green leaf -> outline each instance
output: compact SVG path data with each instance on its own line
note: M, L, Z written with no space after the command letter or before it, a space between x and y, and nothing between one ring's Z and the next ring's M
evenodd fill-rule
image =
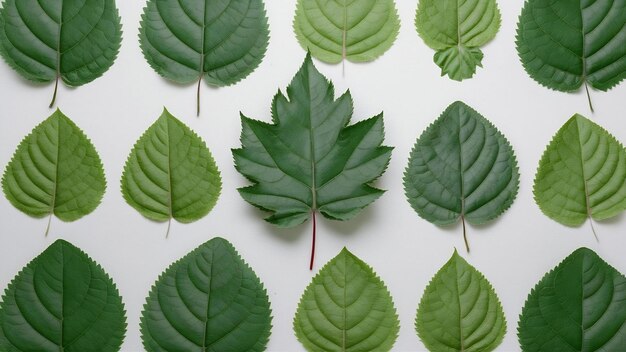
M353 62L365 62L372 61L383 54L392 46L399 32L400 23L394 0L381 0L321 1L298 0L293 26L297 39L302 47L310 52L315 58L330 63L339 63L346 59Z
M466 247L469 252L469 248L465 234L465 220L473 224L482 224L492 220L501 215L513 202L518 192L519 178L517 162L511 146L505 137L486 119L464 103L457 101L450 105L435 122L430 125L417 140L409 158L409 162L404 175L404 186L407 199L419 216L436 225L447 225L462 221Z
M59 109L35 128L32 132L22 140L5 170L2 180L2 188L7 199L19 210L31 216L39 218L54 215L64 221L74 221L92 212L101 202L106 186L104 173L99 155L90 141L80 129L66 116Z
M527 352L539 351L543 352L564 351L578 352L595 351L622 351L626 345L626 277L605 262L592 250L585 248L580 248L567 257L555 268L544 276L530 293L520 316L518 327L518 335L522 351Z
M0 304L0 350L8 352L24 352L28 351L49 352L82 352L89 351L110 352L119 351L126 331L126 318L123 304L117 288L105 271L86 254L78 248L63 240L57 240L22 269L6 288Z
M148 0L142 16L139 39L144 56L152 68L163 77L178 83L187 84L194 82L198 83L197 102L198 115L200 110L200 85L203 78L209 85L221 87L234 84L247 76L259 66L265 54L269 39L268 22L262 0Z
M415 23L419 35L429 47L435 50L434 61L442 70L441 75L448 75L451 79L459 81L470 78L476 73L476 67L482 67L483 52L478 48L484 45L495 37L500 27L501 21L501 16L495 0L470 0L466 1L452 0L420 0L417 9Z
M580 115L576 114L565 123L553 138L541 158L535 179L533 189L535 200L545 215L563 224L570 226L579 226L588 219L601 220L611 218L626 210L626 150L622 144L600 126Z
M319 212L328 219L347 220L353 217L369 204L381 196L384 191L367 185L382 174L388 165L392 148L383 146L384 131L382 114L347 127L353 111L351 95L347 92L334 101L334 86L316 70L309 54L287 89L287 97L280 92L274 98L272 106L273 125L242 116L241 149L233 149L236 169L255 184L239 189L241 196L251 204L272 213L266 220L281 227L291 227L302 223Z
M580 0L564 1L530 0L525 2L519 19L517 31L517 50L522 63L527 73L540 84L551 89L567 92L577 91L584 83L602 91L606 91L616 85L626 77L626 32L624 28L626 24L626 5L623 0L599 0L588 2Z
M466 262L455 250L451 258L435 275L425 290L418 308L416 322L416 330L421 340L430 351L441 352L447 351L484 352L493 351L502 341L506 332L506 321L501 304L491 285L480 272Z
M133 147L125 165L121 180L122 195L127 202L144 216L155 221L170 221L174 219L183 223L189 223L204 217L215 205L221 190L221 177L214 160L204 141L184 124L165 110L153 125L148 128Z
M399 321L389 291L371 267L344 248L337 256L327 263L313 279L302 295L294 320L294 330L298 339L308 351L375 351L380 352L389 351L395 342L399 329Z
M244 262L231 244L223 238L214 238L197 248L173 264L160 275L147 298L141 318L141 333L144 346L147 351L264 351L268 341L271 327L271 313L269 300L265 289L253 270Z
M121 28L120 19L114 0L87 1L83 0L5 0L0 11L0 54L8 64L26 79L37 82L56 82L51 107L55 103L59 78L69 86L79 86L90 82L99 77L111 67L117 56L121 43Z

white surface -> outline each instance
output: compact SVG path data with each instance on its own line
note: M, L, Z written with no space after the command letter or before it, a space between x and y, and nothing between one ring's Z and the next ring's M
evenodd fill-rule
M596 114L590 114L584 93L568 94L544 89L526 75L518 59L514 43L515 28L523 0L499 1L503 19L498 37L484 48L484 66L474 78L460 83L439 76L439 70L432 60L433 53L418 36L412 24L417 1L397 1L402 29L393 47L379 59L369 64L346 63L344 79L341 67L316 63L319 70L334 82L337 95L350 88L355 104L354 122L384 111L387 144L395 147L389 169L377 184L389 192L348 223L319 220L316 271L345 246L373 267L390 289L402 324L394 351L425 351L414 330L416 307L429 278L446 262L455 248L490 280L502 301L508 322L508 333L498 351L519 351L516 336L517 319L529 291L544 274L579 246L588 246L622 272L626 272L626 220L624 216L595 225L601 241L596 243L588 223L579 228L567 228L545 217L532 200L532 183L538 160L551 137L570 116L579 111L612 132L619 140L626 141L626 121L623 110L626 93L626 83L606 93L592 91ZM19 270L57 238L63 238L80 247L105 268L117 284L126 306L128 329L122 351L142 351L138 323L143 302L153 281L170 263L217 234L231 241L265 284L270 296L274 319L268 351L297 351L302 350L292 331L292 319L301 294L315 272L308 271L311 223L288 230L277 229L261 219L266 215L244 202L235 189L248 183L233 167L230 148L239 147L240 111L253 118L269 121L271 99L278 89L284 89L302 63L305 54L296 41L291 25L296 1L265 0L272 34L266 57L258 69L237 86L214 89L202 86L202 117L195 118L195 86L180 87L162 80L145 62L138 45L137 34L144 1L118 1L124 32L123 46L115 64L102 78L75 90L60 86L57 106L90 136L104 163L108 187L102 203L93 213L71 224L53 218L50 236L43 237L47 219L35 220L14 209L4 197L0 197L0 287L4 288ZM510 140L518 157L521 176L519 193L513 206L500 218L487 226L468 226L471 255L464 253L460 225L441 229L418 217L405 199L401 178L412 146L423 130L454 100L462 100L491 120ZM210 215L192 224L173 223L169 239L165 239L166 224L151 223L124 202L119 191L119 181L126 157L136 140L160 114L164 105L207 141L223 176L223 193ZM2 62L0 66L0 167L5 168L20 140L53 111L47 108L53 85L36 86L26 82Z

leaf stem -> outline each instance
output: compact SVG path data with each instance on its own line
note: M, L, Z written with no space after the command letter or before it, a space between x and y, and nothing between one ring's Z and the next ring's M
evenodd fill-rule
M315 254L316 240L316 212L315 209L312 213L312 245L311 249L310 266L310 270L314 269L313 268Z
M592 103L588 86L586 79L585 81L585 88L587 96L590 109L593 114L594 110Z
M53 213L51 212L48 219L47 226L45 232L45 237L47 237L48 236L51 224L52 215Z
M464 241L467 253L470 253L470 249L467 237L465 219L463 215L461 217L462 222L463 234Z
M171 216L168 221L168 224L166 232L166 240L169 236L171 225L171 218L172 220Z
M196 99L197 97L197 117L201 116L200 115L200 94L201 86L202 76L201 74L198 80L197 89Z
M593 220L590 215L589 218L589 220L593 234L597 242L599 242L599 237L598 237L593 224Z
M49 108L51 108L53 107L55 103L58 90L59 76L57 75L56 77L54 90L52 99L50 103Z

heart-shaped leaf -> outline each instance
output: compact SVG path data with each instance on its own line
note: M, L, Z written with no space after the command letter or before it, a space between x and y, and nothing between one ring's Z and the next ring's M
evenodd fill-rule
M382 195L383 191L368 185L382 174L388 165L392 148L381 145L384 137L382 114L347 127L353 111L351 95L347 92L334 101L334 87L315 67L308 54L302 66L287 88L287 97L280 92L274 98L272 106L273 125L242 116L242 148L233 150L236 169L255 184L239 189L241 196L251 204L273 213L265 220L281 227L293 227L313 217L313 247L310 265L312 270L315 245L315 215L318 211L326 218L336 220L348 220Z
M470 265L455 251L450 259L435 275L425 290L418 308L416 322L416 329L420 338L429 350L435 352L447 351L484 352L492 351L501 343L506 332L506 321L501 304L491 285L480 272Z
M596 351L623 351L626 344L626 277L604 261L592 250L585 248L580 248L567 257L555 268L544 276L530 293L520 316L518 326L518 335L522 351L527 352L542 352L565 351L579 352Z
M106 183L101 161L99 155L90 141L80 129L68 118L58 110L35 128L32 132L22 140L5 170L2 180L2 185L5 196L17 209L33 217L55 216L64 221L74 221L92 212L100 203L106 188Z
M423 218L436 225L447 225L462 221L466 248L469 249L465 233L465 220L473 224L483 224L496 218L509 208L517 195L519 180L517 162L511 146L505 137L487 120L477 112L465 104L457 101L449 106L436 121L427 128L418 139L410 155L404 178L405 193L413 209Z
M356 351L373 351L382 352L391 350L399 330L399 321L389 291L371 267L344 248L339 254L325 265L313 279L302 295L294 320L294 330L298 339L308 351L335 351L339 352Z
M263 351L268 341L271 327L271 311L267 293L259 279L251 268L244 262L231 244L223 238L214 238L197 248L173 264L160 275L147 298L141 318L141 333L144 346L148 352L161 351Z
M0 350L10 352L24 352L28 351L47 352L83 352L87 351L110 352L119 351L126 329L126 320L124 306L116 286L102 268L78 248L63 240L57 240L22 269L11 282L5 291L0 304Z
M400 24L396 7L393 0L384 0L322 1L298 0L293 26L300 45L318 59L330 63L337 63L347 60L354 62L365 62L374 60L388 50L394 42L399 32Z
M220 87L234 84L243 79L256 69L263 59L269 40L269 30L263 0L218 1L212 0L148 0L142 18L139 39L144 56L152 68L162 76L177 83L186 84L197 82L197 113L200 114L200 85L203 78L210 85Z
M144 216L155 221L168 221L168 234L171 218L183 223L193 222L205 216L215 205L221 190L221 177L214 160L204 141L165 109L159 119L142 135L133 148L127 160L121 180L122 194L127 202Z
M441 75L448 75L451 79L459 81L470 78L476 73L476 67L482 67L483 54L479 47L484 45L493 39L500 28L501 16L495 0L470 0L466 1L450 0L420 0L417 9L415 23L419 35L429 47L435 50L434 61L441 69Z
M588 219L601 220L613 217L626 210L626 150L622 144L600 126L580 115L576 114L565 123L553 138L541 158L535 179L533 192L537 203L545 215L563 224L570 226L579 226Z
M118 53L121 43L121 28L120 19L114 0L87 1L83 0L5 0L0 11L0 54L8 64L26 79L37 82L55 82L55 90L49 107L53 106L56 98L59 78L70 86L79 86L90 82L99 77L111 67Z
M577 91L584 83L589 97L588 85L605 92L626 78L626 32L626 2L622 0L597 0L590 2L579 0L560 1L538 0L526 0L520 16L517 31L517 50L525 70L535 81L548 88L566 92ZM589 104L592 111L591 98Z

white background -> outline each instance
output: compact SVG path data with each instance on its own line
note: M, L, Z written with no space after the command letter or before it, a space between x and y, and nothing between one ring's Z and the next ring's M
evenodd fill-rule
M532 182L539 158L552 136L574 112L590 117L622 141L626 140L624 109L626 87L624 83L608 92L591 91L596 113L591 115L584 92L569 94L548 90L527 77L516 55L514 35L523 0L501 1L502 27L496 38L484 48L483 66L472 79L460 83L441 76L432 59L433 53L417 35L413 22L417 1L399 0L397 4L401 20L401 32L392 48L378 60L367 64L346 63L344 78L340 64L332 66L315 62L319 70L334 82L337 95L350 88L355 104L354 122L384 111L387 144L395 147L389 169L376 185L389 191L350 222L342 223L319 218L316 270L346 247L373 267L387 285L393 297L402 324L394 351L425 351L414 330L416 308L423 291L433 274L447 261L455 248L490 280L501 299L508 322L508 333L498 351L519 351L516 335L517 319L529 291L542 276L576 248L587 245L617 269L626 273L626 220L624 216L596 224L600 242L595 241L588 223L578 228L568 228L545 217L532 200ZM202 86L202 117L195 117L195 86L179 86L166 82L147 65L137 44L138 27L144 1L117 1L123 24L123 43L117 62L102 78L74 90L60 85L57 106L90 136L104 163L108 187L102 203L93 213L71 224L53 218L50 236L44 237L47 219L34 219L16 210L4 197L0 197L0 287L5 287L18 271L56 239L61 237L80 247L105 268L116 283L126 305L128 328L122 351L142 351L138 325L142 305L152 283L170 263L216 235L231 241L265 284L270 297L274 319L268 351L297 351L302 350L292 331L292 320L300 296L314 273L308 270L311 222L292 229L279 229L261 220L266 215L244 202L235 189L248 183L234 169L230 149L239 146L240 113L269 122L271 101L278 88L284 89L299 68L305 56L291 29L296 1L265 0L272 35L266 57L257 70L236 86L215 89ZM467 227L472 253L464 253L460 224L446 228L437 227L418 217L405 199L401 180L411 147L420 133L454 100L463 100L493 122L509 139L517 155L521 176L519 193L513 206L500 218L488 225ZM158 118L164 106L199 134L211 149L223 176L223 192L215 208L208 216L192 224L173 223L169 239L165 239L166 224L150 222L125 203L119 191L119 181L126 157L138 137ZM47 108L54 86L29 84L2 62L0 66L0 167L4 168L22 138L54 111Z

